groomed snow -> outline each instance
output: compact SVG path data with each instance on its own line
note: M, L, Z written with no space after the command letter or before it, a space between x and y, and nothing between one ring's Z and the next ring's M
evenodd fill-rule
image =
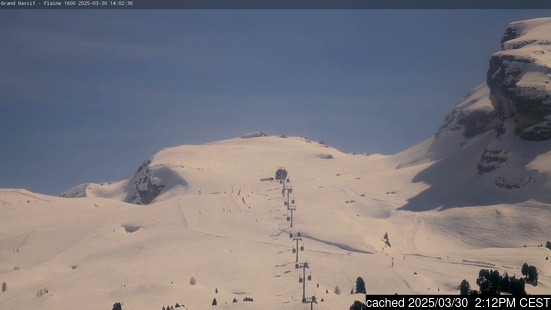
M309 261L312 281L307 281L306 296L316 295L320 301L314 309L346 309L356 300L363 300L363 295L349 295L358 275L364 279L369 294L458 294L457 286L465 278L476 288L476 277L480 268L490 268L519 276L521 264L526 263L537 266L540 278L538 287L527 286L527 292L534 294L550 292L551 263L546 258L551 251L539 246L551 238L547 232L551 211L549 205L533 200L517 204L475 205L423 212L403 210L403 206L412 198L429 188L429 184L413 181L420 173L435 164L430 162L395 169L401 158L392 156L347 154L305 138L272 136L247 139L231 139L203 145L168 148L153 156L151 166L170 167L189 182L187 188L164 192L153 204L142 206L124 203L116 192L125 188L124 182L92 186L92 195L82 198L51 197L20 190L0 190L0 282L6 281L8 290L0 295L0 304L7 309L62 309L75 306L84 309L110 309L115 302L124 302L123 309L157 309L178 303L190 309L211 309L212 298L217 298L219 309L309 309L309 305L302 305L302 285L298 280L301 273L294 268L295 261L289 232L301 232L305 250L299 253L299 262ZM288 170L297 210L294 214L294 228L290 228L279 182L260 180L273 175L280 166ZM382 240L385 232L389 235L390 248ZM36 293L45 287L49 292L38 298ZM333 159L321 159L318 154L331 154ZM196 278L196 286L188 284L191 277ZM243 297L251 297L255 302L243 302ZM333 293L336 286L340 287L341 295Z

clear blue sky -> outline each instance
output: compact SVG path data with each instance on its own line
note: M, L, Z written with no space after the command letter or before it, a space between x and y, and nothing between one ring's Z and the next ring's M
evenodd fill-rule
M551 11L529 10L182 10L65 11L0 11L0 188L25 188L37 192L56 195L77 184L88 182L116 181L129 178L142 162L163 148L183 144L200 144L238 136L251 131L300 136L322 141L343 151L391 154L421 142L435 133L447 114L466 92L485 81L489 57L498 50L501 37L510 22L535 17L551 16Z

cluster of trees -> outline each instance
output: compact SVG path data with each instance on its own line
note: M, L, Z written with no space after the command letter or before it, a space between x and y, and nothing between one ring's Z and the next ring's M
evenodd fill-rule
M551 250L551 241L547 241L545 247Z
M248 301L252 302L254 301L253 298L246 297L242 300L245 302L249 302ZM217 301L215 297L212 302L212 306L216 306L217 305ZM236 298L234 298L232 302L232 303L236 303L238 302ZM172 310L167 308L166 310ZM163 310L165 310L164 307Z
M366 310L367 308L365 304L357 300L350 306L349 310Z
M37 297L41 297L45 294L48 294L49 292L47 288L42 288L44 289L39 289L41 290L37 291L36 295Z
M356 281L356 284L355 293L353 288L349 294L360 293L366 294L365 281L360 277L358 277ZM334 292L336 295L340 295L341 294L341 290L337 285L334 290ZM328 293L327 289L326 292L327 293Z
M463 295L499 295L503 292L509 293L512 295L526 295L524 279L517 279L514 277L510 277L506 272L502 277L497 270L480 269L476 282L479 287L479 290L472 290L469 282L464 279L459 286L460 294Z
M534 285L535 287L537 284L538 278L538 274L537 269L535 266L529 265L526 263L524 263L521 270L522 274L523 275L524 275L528 282Z
M359 293L366 294L365 282L364 281L361 277L358 277L356 281L356 288L355 293L357 294ZM350 310L366 310L366 305L362 302L357 300L350 306Z

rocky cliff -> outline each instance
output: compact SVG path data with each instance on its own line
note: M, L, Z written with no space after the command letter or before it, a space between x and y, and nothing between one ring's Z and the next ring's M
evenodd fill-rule
M490 65L487 75L487 84L490 90L490 99L500 123L507 119L513 119L515 124L515 134L526 140L539 141L551 139L551 18L539 18L531 20L515 22L508 27L501 41L502 50L494 54L490 60Z
M551 201L551 24L551 18L539 18L511 23L502 38L501 43L502 49L491 56L486 82L466 95L447 116L428 146L420 159L408 160L414 163L426 163L428 159L434 163L415 176L413 183L420 182L430 185L425 191L409 199L403 209L424 210L475 205L489 205L503 203L517 203L531 199L547 202Z

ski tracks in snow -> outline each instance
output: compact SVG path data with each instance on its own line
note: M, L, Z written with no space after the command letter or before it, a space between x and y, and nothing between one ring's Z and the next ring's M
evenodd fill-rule
M188 228L188 223L181 204L182 199L181 197L178 201L178 205L180 212L182 216L181 220L182 224L185 228Z
M411 222L408 226L404 235L405 236L405 240L404 244L408 252L418 252L418 250L415 245L416 235L419 228L419 227L424 220L424 215L420 214L414 214L414 216Z

